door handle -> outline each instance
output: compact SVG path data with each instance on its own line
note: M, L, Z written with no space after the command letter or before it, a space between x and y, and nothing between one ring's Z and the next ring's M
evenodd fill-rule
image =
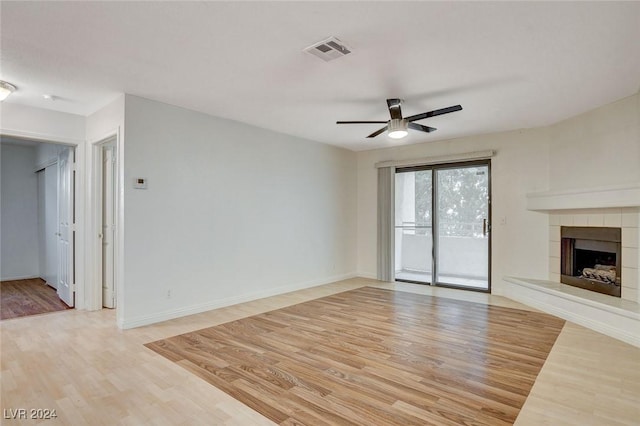
M483 228L482 226L483 232L483 236L486 236L488 232L488 225L487 220L485 217L483 220Z

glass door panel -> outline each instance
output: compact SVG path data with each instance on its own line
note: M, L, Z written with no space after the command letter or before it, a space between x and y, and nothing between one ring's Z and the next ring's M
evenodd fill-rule
M465 287L480 290L489 290L489 168L487 164L462 167L436 169L436 195L437 213L435 222L437 231L435 237L436 283L449 286Z
M433 257L432 250L433 237L432 232L432 170L397 172L395 180L395 277L399 280L426 283L432 283L432 261Z

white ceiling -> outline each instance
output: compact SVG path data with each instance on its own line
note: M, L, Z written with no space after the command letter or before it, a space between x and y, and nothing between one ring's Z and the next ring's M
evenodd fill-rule
M1 2L1 78L20 87L8 101L83 115L90 114L124 92L309 139L358 150L547 125L636 93L640 87L640 2L565 3L545 2L216 2ZM404 98L403 112L405 116L461 103L465 110L419 122L439 129L431 134L413 132L402 141L393 141L385 134L371 140L364 137L381 126L375 125L337 126L335 120L388 120L385 98ZM349 45L354 53L327 63L301 51L304 47L333 35ZM42 93L55 94L59 99L53 102L42 100Z

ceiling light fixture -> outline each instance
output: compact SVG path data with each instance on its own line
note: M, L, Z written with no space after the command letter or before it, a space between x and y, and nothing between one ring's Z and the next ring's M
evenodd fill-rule
M0 102L5 100L9 95L17 89L14 85L7 82L3 81L0 80Z
M400 139L408 136L407 123L405 119L391 119L388 126L388 136L393 139Z

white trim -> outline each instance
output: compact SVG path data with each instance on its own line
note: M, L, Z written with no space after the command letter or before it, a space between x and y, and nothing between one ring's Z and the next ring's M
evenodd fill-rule
M86 309L86 305L84 302L84 297L86 289L85 273L86 269L85 260L85 248L86 250L85 239L86 232L85 223L85 192L86 188L85 173L87 165L85 159L85 141L75 146L75 161L74 165L75 169L75 221L74 225L75 239L75 274L73 282L75 293L75 309Z
M375 273L365 272L358 272L357 274L356 272L356 277L377 280L377 277Z
M23 139L27 139L40 142L46 143L61 144L78 146L84 143L84 140L80 139L60 137L56 135L41 134L39 133L8 129L0 128L0 134L4 136L13 137Z
M496 155L496 151L492 150L488 150L484 151L478 151L466 153L454 154L405 160L392 160L379 162L375 164L375 168L390 167L411 167L425 165L460 162L487 159L488 159Z
M35 168L34 173L38 173L38 172L42 171L48 167L52 166L57 164L58 161L57 158L52 158L40 164L38 164Z
M89 142L90 150L91 173L89 187L90 192L89 197L90 207L88 211L89 230L87 234L89 254L87 252L90 276L87 280L86 291L87 310L99 310L103 308L102 293L102 264L101 249L102 241L97 236L101 233L102 211L101 206L102 160L101 147L107 143L114 143L116 150L116 233L114 240L115 257L114 255L116 285L115 290L117 299L116 304L116 309L122 308L123 247L123 237L122 226L123 222L121 176L122 165L120 152L121 146L120 127L106 133L99 138Z
M118 326L123 329L128 329L147 325L185 316L196 314L233 305L287 293L294 291L310 288L352 278L356 277L356 273L348 273L315 280L283 286L268 290L254 292L239 296L216 300L208 302L170 310L158 313L136 317L122 321L118 319Z
M42 279L40 276L36 275L31 275L27 276L23 276L9 277L4 277L0 278L0 281L13 281L18 280L37 279ZM44 280L43 280L43 281L47 282Z
M546 211L574 209L610 208L633 207L640 207L640 183L629 183L624 184L566 190L548 191L532 193L527 194L527 209L534 211Z
M553 282L512 277L505 277L504 296L578 324L635 346L640 347L640 305L633 302L612 298L610 303L601 303L592 299L583 298L578 295L583 293L590 298L589 291L572 287L567 291L563 291L561 285Z

